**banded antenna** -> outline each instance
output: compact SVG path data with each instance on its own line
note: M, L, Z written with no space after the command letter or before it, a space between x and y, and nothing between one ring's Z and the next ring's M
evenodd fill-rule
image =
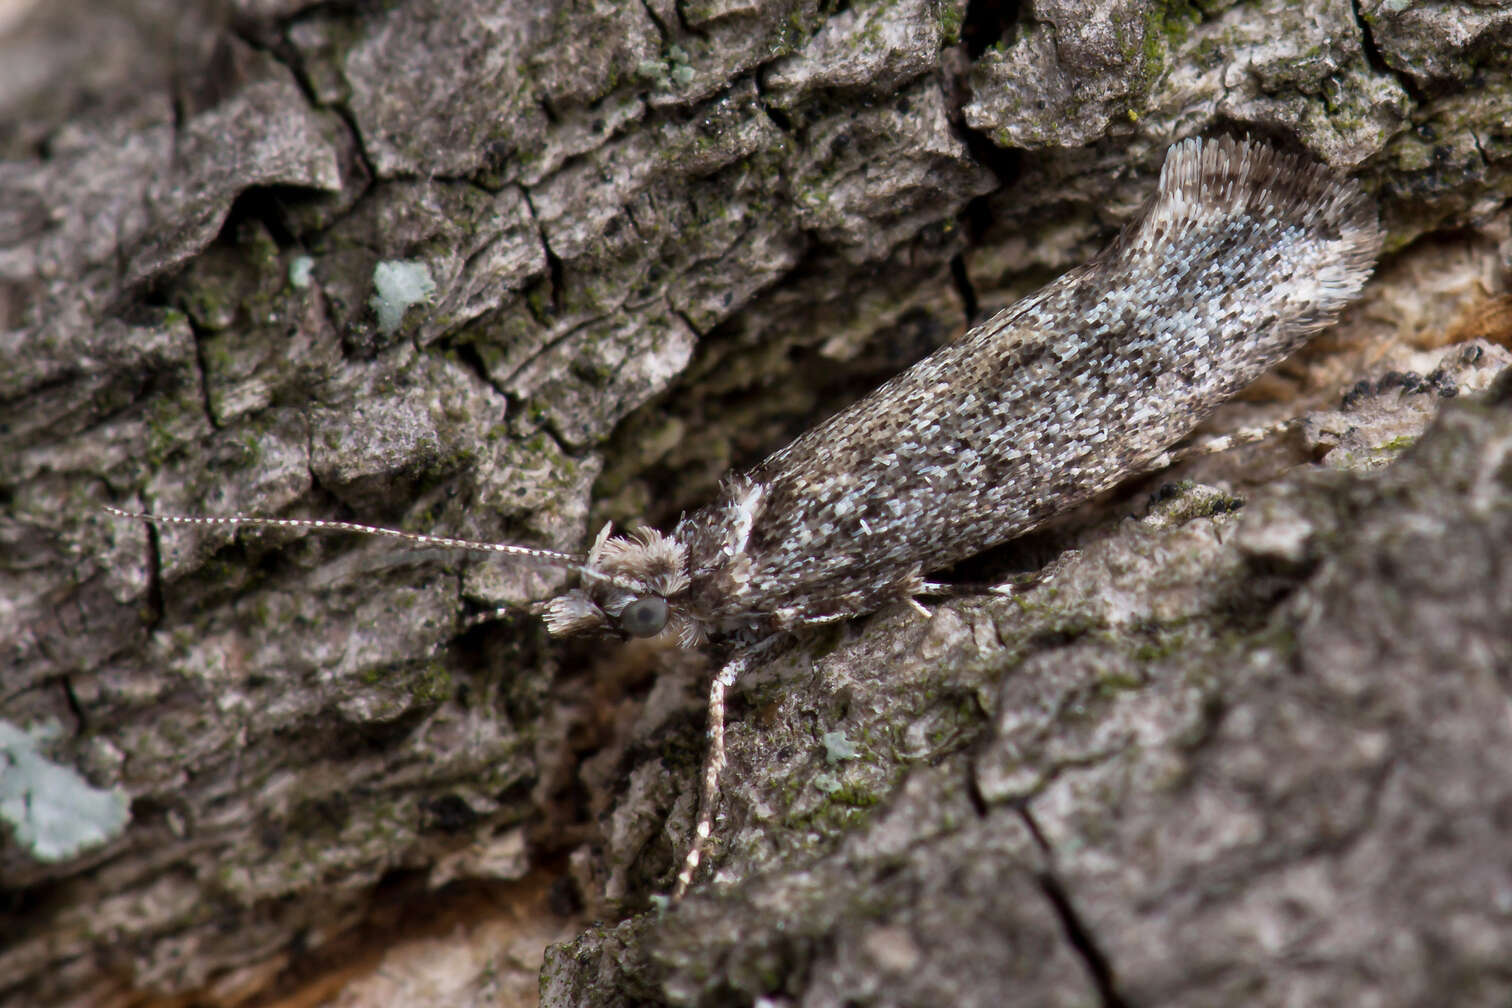
M282 519L237 514L224 516L157 514L125 510L107 505L104 510L116 516L161 525L243 528L278 528L322 532L342 532L394 538L419 547L490 553L524 558L549 564L575 572L584 577L629 591L635 591L637 587L591 567L584 557L541 548L431 535L352 522L305 519Z

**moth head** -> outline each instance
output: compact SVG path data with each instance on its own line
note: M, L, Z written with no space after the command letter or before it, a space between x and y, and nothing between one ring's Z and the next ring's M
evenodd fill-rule
M695 647L705 636L702 623L688 611L685 598L689 584L687 547L678 540L651 529L639 529L627 536L613 536L608 524L599 533L580 572L583 576L581 586L544 603L539 609L549 631L554 637L594 631L605 631L635 638L653 638L665 635L682 647Z

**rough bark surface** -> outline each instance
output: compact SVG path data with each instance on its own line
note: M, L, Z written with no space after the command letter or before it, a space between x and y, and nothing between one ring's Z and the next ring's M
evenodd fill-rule
M52 859L17 825L57 791L0 803L0 1002L101 1005L161 997L230 1005L329 992L346 1004L525 1004L546 943L545 1004L1505 1004L1512 995L1512 720L1512 415L1507 288L1512 180L1512 11L1473 3L1229 3L736 0L322 4L297 0L27 4L0 7L0 735L0 784L41 763L129 802L129 821L73 855ZM467 610L541 598L561 580L548 572L342 537L154 531L107 517L101 506L338 518L577 550L604 520L666 522L744 466L1001 305L1094 252L1139 205L1171 141L1211 131L1247 131L1311 153L1378 193L1392 251L1366 297L1339 328L1220 416L1218 428L1298 415L1291 435L1155 476L961 572L969 582L1035 569L1031 589L885 613L800 640L760 669L733 702L728 773L712 867L682 906L657 909L690 830L703 729L698 661L609 643L552 643L528 617L457 635Z

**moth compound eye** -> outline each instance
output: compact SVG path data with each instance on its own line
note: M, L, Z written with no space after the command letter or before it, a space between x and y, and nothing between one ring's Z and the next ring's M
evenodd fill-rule
M632 636L642 638L648 638L660 633L667 623L669 615L669 607L667 601L660 596L648 595L636 599L625 608L619 618L621 629Z

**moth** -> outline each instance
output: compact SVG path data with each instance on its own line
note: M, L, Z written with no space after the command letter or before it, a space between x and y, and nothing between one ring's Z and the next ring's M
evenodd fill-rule
M725 752L725 695L755 656L799 628L841 620L942 591L924 576L1023 533L1132 475L1149 469L1219 405L1327 325L1358 294L1373 268L1383 241L1374 205L1357 186L1319 165L1247 139L1187 139L1168 150L1155 191L1106 251L986 321L779 450L748 472L727 478L712 503L682 517L669 533L646 528L615 536L607 525L583 556L511 544L468 541L339 521L148 514L111 509L115 515L157 523L342 531L394 537L415 545L504 554L574 572L579 585L535 607L553 636L600 632L640 638L665 637L681 648L712 647L720 663L708 693L708 741L696 828L671 895L680 899L693 881L712 828Z

